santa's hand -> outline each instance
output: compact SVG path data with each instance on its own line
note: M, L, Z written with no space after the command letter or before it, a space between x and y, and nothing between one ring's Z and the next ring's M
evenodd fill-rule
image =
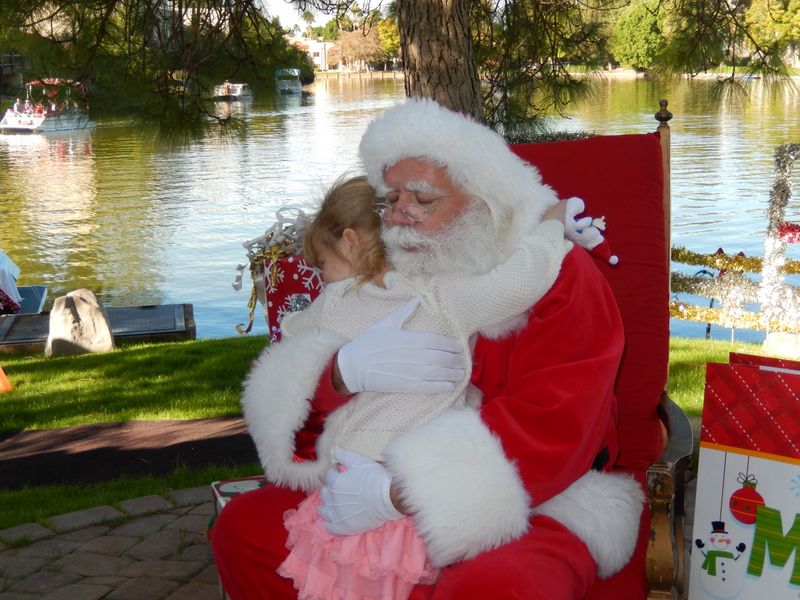
M455 339L432 333L402 330L403 326L417 308L419 300L415 298L393 312L342 347L338 352L337 361L342 380L351 394L363 391L417 393L429 394L450 392L466 375L466 362L461 344Z
M565 237L574 243L590 251L604 241L604 237L599 228L595 226L593 217L588 216L577 219L577 215L583 212L585 208L584 202L580 198L572 197L565 201L566 205L565 224Z
M331 533L339 535L347 535L365 532L376 528L388 521L401 518L405 516L395 508L390 497L391 477L386 469L378 463L358 453L336 448L334 452L335 460L347 470L341 471L331 468L326 472L326 485L321 488L322 505L317 509L324 522L324 527Z

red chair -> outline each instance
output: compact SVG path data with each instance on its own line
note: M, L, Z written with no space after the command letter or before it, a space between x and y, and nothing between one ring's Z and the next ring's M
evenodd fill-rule
M592 600L610 600L672 598L672 590L683 592L683 479L691 451L691 428L683 412L666 397L669 351L669 230L670 226L669 131L666 101L662 101L662 110L655 116L661 123L656 133L591 137L578 140L513 146L515 153L538 167L545 182L555 188L561 198L577 196L584 200L589 215L607 217L606 237L620 264L614 266L598 261L614 292L625 327L626 346L616 384L619 425L619 457L614 468L634 475L647 490L649 506L642 518L638 546L632 562L618 575L597 583L586 598Z

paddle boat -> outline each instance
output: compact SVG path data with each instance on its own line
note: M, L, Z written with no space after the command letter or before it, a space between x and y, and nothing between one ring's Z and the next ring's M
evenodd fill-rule
M94 127L94 123L89 118L87 111L88 106L85 88L80 82L55 78L43 78L26 83L26 99L22 103L18 98L12 107L8 109L0 122L0 132L5 133L28 132L33 133L82 129Z
M252 99L252 93L248 83L233 83L226 80L223 84L214 86L212 94L212 99L216 101L244 101Z

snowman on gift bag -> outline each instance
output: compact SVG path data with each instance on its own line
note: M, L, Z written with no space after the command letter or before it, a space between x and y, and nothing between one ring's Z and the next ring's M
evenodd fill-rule
M695 539L695 545L704 557L699 576L700 587L711 597L724 599L737 597L742 590L746 565L744 561L739 561L747 546L742 542L732 548L733 540L726 530L724 521L711 521L712 528L707 543L700 539Z

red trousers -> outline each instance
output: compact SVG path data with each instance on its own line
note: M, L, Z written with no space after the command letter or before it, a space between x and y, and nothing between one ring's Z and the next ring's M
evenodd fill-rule
M534 517L528 534L517 540L468 560L443 569L439 581L433 586L416 586L410 600L573 600L583 597L595 581L596 566L585 545L558 523L546 517ZM236 497L224 507L212 529L212 548L222 583L232 600L282 600L297 598L292 581L279 576L274 572L288 553L285 544L287 535L283 525L283 515L286 510L294 507L305 497L305 493L269 486Z

